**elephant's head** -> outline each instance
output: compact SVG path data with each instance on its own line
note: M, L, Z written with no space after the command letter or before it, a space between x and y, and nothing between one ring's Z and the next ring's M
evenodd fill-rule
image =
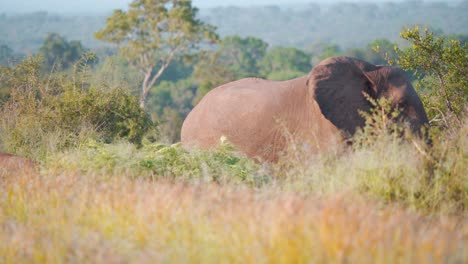
M377 66L358 59L347 57L330 58L322 62L313 69L309 75L308 84L320 108L322 113L328 120L345 133L349 135L353 135L358 127L364 126L364 120L357 110L370 111L371 105L364 95L366 93L370 96L375 99L383 97L390 99L392 105L399 108L401 112L401 119L410 125L411 129L418 134L422 126L428 123L428 119L422 103L419 97L401 69L395 67L383 66Z

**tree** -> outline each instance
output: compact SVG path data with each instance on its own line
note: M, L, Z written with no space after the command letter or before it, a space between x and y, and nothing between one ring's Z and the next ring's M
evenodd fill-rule
M316 43L315 43L308 47L307 51L312 55L311 62L312 65L316 65L326 58L342 55L342 51L340 47L338 46L339 45L320 42Z
M417 26L412 29L405 29L401 34L402 38L411 42L411 47L403 49L396 47L397 58L389 61L390 63L397 64L405 70L411 70L421 79L418 83L417 87L423 92L422 98L429 116L433 122L438 121L445 121L443 126L448 126L448 120L456 120L456 124L461 125L461 120L467 107L468 95L468 44L462 45L459 40L448 39L443 36L436 36L426 28L422 34Z
M107 19L105 28L95 33L96 37L101 40L121 45L120 52L133 66L137 68L143 78L141 86L140 106L144 107L148 95L155 84L176 57L189 55L199 48L200 44L205 41L213 42L218 40L213 27L196 18L198 9L192 6L191 0L134 0L130 5L128 11L116 10L112 16Z
M151 113L155 114L158 121L158 130L160 133L160 140L166 141L171 143L180 141L180 132L183 121L193 107L192 103L197 89L196 83L189 79L184 79L176 82L166 81L162 81L152 89L150 96L148 97L147 108Z
M448 37L447 38L455 40L458 40L462 46L468 43L468 35L464 34L450 34L446 36ZM468 5L468 2L466 2L467 3Z
M362 49L358 48L350 48L345 51L346 55L364 60L370 62L374 64L379 65L387 64L387 59L395 59L396 55L394 48L395 44L386 39L377 39L372 42Z
M193 78L199 83L199 87L197 91L197 95L194 100L194 105L210 90L217 86L230 81L247 77L255 77L260 76L260 68L259 63L265 55L268 44L262 40L257 38L251 37L242 38L238 36L230 36L223 39L216 50L211 52L204 52L194 67Z
M277 47L272 49L268 52L260 63L261 68L260 72L262 76L272 80L282 80L294 78L304 75L311 70L311 56L305 52L294 48Z
M7 45L0 45L0 65L8 66L11 63L13 63L18 60L22 57L21 55L17 54Z
M262 60L267 51L268 44L262 40L257 38L251 37L242 38L236 35L236 36L225 37L219 46L219 58L223 64L228 65L228 69L234 73L236 79L239 78L258 76L259 72L259 67L258 63Z
M80 41L72 41L68 42L64 37L56 33L50 33L46 38L42 46L40 47L39 52L44 58L45 68L46 70L50 70L55 65L60 66L64 69L68 68L78 61L87 51L82 45Z
M138 98L120 88L105 88L101 86L88 86L87 74L80 74L76 72L54 75L41 75L42 58L34 57L28 57L13 67L0 67L0 87L11 87L10 96L0 107L0 147L5 151L29 156L34 155L44 157L49 151L60 151L81 145L90 138L108 143L124 139L140 145L143 137L154 125L149 116L144 110L140 108Z
M395 49L395 43L393 43L387 39L376 39L371 43L367 46L367 50L372 50L375 52L371 52L371 56L375 59L371 60L374 64L386 64L389 59L393 59L397 57L397 55Z
M196 105L202 98L202 97L212 89L224 83L235 80L236 77L233 72L229 69L227 65L222 62L220 58L221 54L218 52L208 52L199 57L201 58L196 64L192 76L198 84L198 88L196 92L196 95L193 101L193 105Z

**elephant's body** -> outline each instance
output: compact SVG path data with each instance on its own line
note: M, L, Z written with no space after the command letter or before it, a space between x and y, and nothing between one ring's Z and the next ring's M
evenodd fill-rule
M280 153L284 152L291 146L305 146L312 153L329 149L333 147L346 136L354 134L357 127L362 127L365 123L358 111L370 111L371 105L363 94L367 92L372 98L388 97L396 107L402 108L403 117L416 130L428 122L422 103L402 71L397 68L378 66L357 59L346 57L338 57L325 60L315 67L309 75L293 80L278 82L254 78L243 79L225 84L214 89L207 94L186 118L182 127L181 140L184 146L190 148L209 148L217 146L223 136L250 157L276 162Z
M330 146L331 141L336 141L339 137L339 130L322 115L317 104L310 95L307 85L307 76L292 80L279 82L253 78L244 79L226 84L212 90L204 97L188 116L182 128L181 140L183 145L193 147L209 148L217 145L223 135L231 143L237 146L250 157L257 157L268 160L276 160L279 153L285 150L288 141L294 141L297 145L309 147L311 151L316 151Z

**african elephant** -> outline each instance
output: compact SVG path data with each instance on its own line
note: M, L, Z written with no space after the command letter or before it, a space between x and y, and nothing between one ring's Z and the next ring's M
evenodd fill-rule
M402 109L401 117L410 124L412 130L417 131L428 121L422 102L400 68L385 66L379 66L354 58L342 56L327 59L318 64L308 75L292 80L275 82L256 78L248 78L228 83L211 90L188 115L182 126L181 139L183 146L190 148L208 148L216 146L222 136L250 157L268 161L277 161L280 153L286 150L291 140L309 148L312 153L324 151L335 145L345 138L354 134L358 128L366 124L358 110L370 112L371 103L364 97L364 92L373 98L384 97L390 99L393 105Z

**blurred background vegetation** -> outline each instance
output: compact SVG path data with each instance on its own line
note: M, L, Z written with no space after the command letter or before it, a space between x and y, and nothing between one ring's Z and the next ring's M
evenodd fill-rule
M111 142L115 135L123 136L138 144L144 139L169 143L179 142L180 128L185 117L203 96L214 87L233 80L248 77L257 77L275 80L286 80L307 74L313 66L328 57L342 55L352 56L377 64L395 64L405 69L422 96L433 124L447 128L452 119L461 124L466 99L466 49L468 37L468 2L448 3L412 1L375 4L365 3L308 4L283 6L223 7L198 10L184 4L192 19L185 21L194 31L203 31L214 44L199 43L191 39L185 52L180 51L173 57L162 55L171 43L154 42L145 45L144 38L137 40L140 46L126 46L129 28L120 28L119 22L138 14L145 15L155 11L147 7L134 6L129 12L117 11L105 21L106 15L62 15L40 12L25 14L0 14L0 27L0 103L5 115L12 111L11 107L25 108L35 121L42 112L33 107L45 107L44 115L50 115L54 110L65 114L70 94L77 97L76 108L89 107L99 112L104 108L115 111L112 117L89 113L89 120L74 121L79 115L62 114L63 123L71 122L67 133L76 137L81 131L76 124L85 123L96 131L107 131L103 142ZM129 105L126 113L120 112L123 105L111 104L108 96L116 96L114 100L131 101L142 94L141 87L148 84L140 72L150 73L150 77L157 75L159 68L163 70L148 91L144 109L140 113ZM143 64L138 64L139 54L151 57ZM7 147L8 143L2 143L4 151L18 152L18 149ZM138 52L142 48L156 53ZM148 31L144 34L152 35L160 33ZM87 100L91 95L101 99ZM419 27L426 28L426 32L419 32ZM139 120L145 114L147 121ZM18 139L26 136L13 135ZM9 120L10 124L21 122ZM133 30L139 30L136 23ZM108 43L101 42L94 35ZM117 127L124 130L113 131ZM185 18L172 15L177 19ZM116 121L118 115L122 120Z
M145 109L159 129L158 139L167 142L177 142L182 121L196 103L211 89L223 83L246 77L260 77L275 80L285 80L307 74L313 65L330 56L347 55L363 59L376 64L386 64L388 59L397 59L395 44L404 49L410 42L398 36L403 26L422 25L436 36L445 36L449 39L459 41L462 47L467 41L468 7L467 1L454 4L413 1L376 4L365 3L313 4L290 6L224 7L200 10L198 16L203 22L216 26L220 39L216 45L205 46L201 51L191 56L175 58L157 81L148 96ZM89 87L107 87L111 89L120 89L137 96L143 81L137 68L132 65L119 50L116 45L100 42L93 35L105 26L105 15L62 15L38 12L27 14L0 14L0 65L12 67L29 55L41 55L40 78L60 72L74 73L85 56ZM12 86L1 85L0 90L0 100L6 102ZM409 77L415 81L415 68L407 67ZM154 68L159 63L155 59ZM452 111L460 113L460 109Z

